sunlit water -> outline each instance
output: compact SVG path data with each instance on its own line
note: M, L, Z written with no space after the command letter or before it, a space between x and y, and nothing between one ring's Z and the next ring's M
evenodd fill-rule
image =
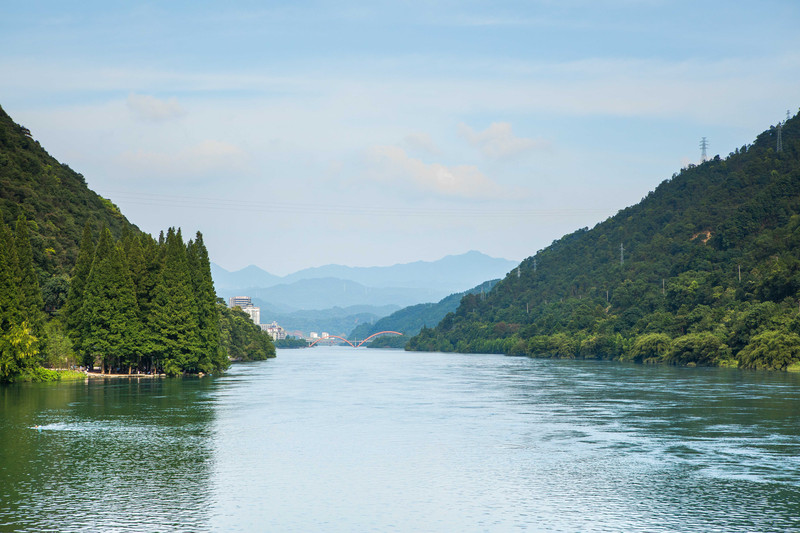
M224 377L160 380L120 380L0 386L0 531L603 531L783 531L800 528L800 375L629 365L609 363L318 347L313 349L280 351L276 360L234 366Z

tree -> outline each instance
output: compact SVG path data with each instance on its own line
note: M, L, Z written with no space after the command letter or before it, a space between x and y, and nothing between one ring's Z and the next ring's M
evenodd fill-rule
M186 251L180 232L170 228L164 241L166 249L164 263L158 283L155 288L151 315L153 327L157 342L153 354L157 361L157 365L170 375L175 375L185 372L196 372L198 368L198 358L200 347L197 318L195 311L196 302L192 290L192 282L186 256Z
M35 367L35 357L39 353L38 344L38 339L33 335L31 327L24 321L21 325L12 325L8 331L0 339L0 381L11 381L26 370Z
M17 325L21 321L19 305L19 295L15 281L14 268L11 263L12 255L16 257L14 249L8 236L9 232L3 221L2 217L0 217L0 332L4 332L9 331L12 325Z
M660 362L665 358L669 351L672 340L669 336L663 333L649 333L635 338L633 345L627 350L623 356L623 360L631 360L637 362Z
M743 368L774 370L785 370L790 365L800 361L800 336L794 333L774 330L767 330L753 337L739 354L740 363Z
M133 286L126 266L121 256L121 251L114 243L109 229L104 227L96 250L94 259L84 293L81 311L80 344L86 365L92 365L99 358L104 373L108 367L133 366L138 364L138 353L139 329L138 310Z
M43 300L33 260L33 255L27 219L21 214L16 221L15 245L18 264L18 289L20 296L20 304L24 318L32 328L34 335L41 336L44 327Z
M220 344L220 317L216 299L216 293L211 275L210 264L207 250L204 244L202 235L198 230L195 240L190 242L187 248L188 261L192 274L193 290L196 302L200 351L198 363L198 368L202 371L208 373L227 368L229 362Z
M84 226L76 264L73 270L66 301L63 311L67 331L75 342L79 341L80 325L82 321L81 312L83 301L83 295L90 273L95 252L95 246L92 234L91 224L88 220Z

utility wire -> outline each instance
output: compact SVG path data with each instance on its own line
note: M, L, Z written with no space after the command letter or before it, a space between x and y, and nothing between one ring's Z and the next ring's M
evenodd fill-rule
M466 207L462 208L442 208L402 207L351 205L339 205L332 203L314 203L273 201L263 202L248 200L231 200L175 195L171 195L124 191L102 190L102 196L134 205L145 205L155 207L225 210L255 212L294 212L308 215L319 214L327 214L410 217L429 215L452 217L508 217L512 218L527 217L554 217L596 215L607 215L610 210L602 209L559 208L555 209L529 209L511 208L495 209Z

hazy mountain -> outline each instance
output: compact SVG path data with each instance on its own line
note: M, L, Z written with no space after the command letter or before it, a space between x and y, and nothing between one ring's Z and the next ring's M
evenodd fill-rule
M285 277L285 282L306 279L328 277L350 280L369 287L396 287L417 288L421 287L436 288L448 294L465 290L487 280L502 277L517 265L517 262L498 258L494 258L477 251L471 251L458 255L449 255L435 261L419 261L382 267L350 267L339 265L329 265L302 270Z
M261 307L262 322L267 323L276 321L289 332L298 330L307 335L310 331L327 332L335 335L346 336L349 331L361 324L374 322L399 309L393 305L380 307L359 305L344 308L338 307L320 310L299 310L286 313L277 312L269 308L268 303L256 298L253 302Z
M270 306L282 307L286 309L327 309L335 307L346 307L358 305L380 306L393 305L400 307L427 301L437 301L444 296L444 291L431 288L368 287L353 281L335 278L304 279L287 284L281 284L263 288L257 288L217 290L218 294L224 298L241 294L268 302Z
M218 292L230 288L269 287L276 285L282 282L282 278L278 276L271 274L254 265L248 266L240 270L232 272L228 271L216 264L212 262L211 267L212 276L214 280L215 286Z
M446 256L436 261L423 261L380 267L352 267L340 265L329 265L305 269L282 277L271 274L256 266L251 265L241 270L232 272L212 263L212 272L217 290L224 293L231 289L266 288L281 284L290 284L303 280L326 278L332 278L351 281L367 287L388 288L424 288L435 289L444 295L462 291L490 279L495 279L503 276L517 265L515 261L491 257L476 251L471 251L463 254Z
M364 339L375 333L382 331L396 331L408 336L416 335L424 326L433 327L438 324L447 313L456 311L463 297L468 294L488 293L500 279L495 279L481 284L467 291L452 294L435 303L422 303L400 309L372 323L362 323L351 331L348 338L355 339ZM400 345L404 344L404 340Z

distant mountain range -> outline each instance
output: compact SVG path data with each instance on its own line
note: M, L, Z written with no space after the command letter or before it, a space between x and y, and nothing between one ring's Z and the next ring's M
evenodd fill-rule
M444 298L437 303L422 303L400 309L374 322L362 322L347 336L351 339L364 339L375 333L383 331L395 331L403 333L406 337L389 344L390 346L401 347L405 344L407 337L417 335L423 327L434 327L450 312L454 312L458 307L463 297L468 294L488 294L500 279L494 279L483 283L467 291L452 294Z
M327 332L344 336L359 325L373 323L401 308L440 300L454 293L460 293L485 281L502 277L518 264L514 261L491 257L475 250L463 254L446 256L436 261L420 261L383 267L351 267L340 265L329 265L306 269L281 277L252 265L232 273L212 262L211 269L218 295L226 299L232 296L243 295L250 296L255 304L261 308L261 323L276 321L288 330Z
M305 269L283 277L277 276L252 265L238 271L230 272L212 262L212 274L218 294L224 298L237 295L248 295L284 312L299 310L315 310L362 305L403 307L425 302L435 302L452 293L461 292L487 280L502 277L516 266L517 262L488 256L475 250L459 255L451 255L432 262L420 261L383 267L351 267L340 265L329 265Z

